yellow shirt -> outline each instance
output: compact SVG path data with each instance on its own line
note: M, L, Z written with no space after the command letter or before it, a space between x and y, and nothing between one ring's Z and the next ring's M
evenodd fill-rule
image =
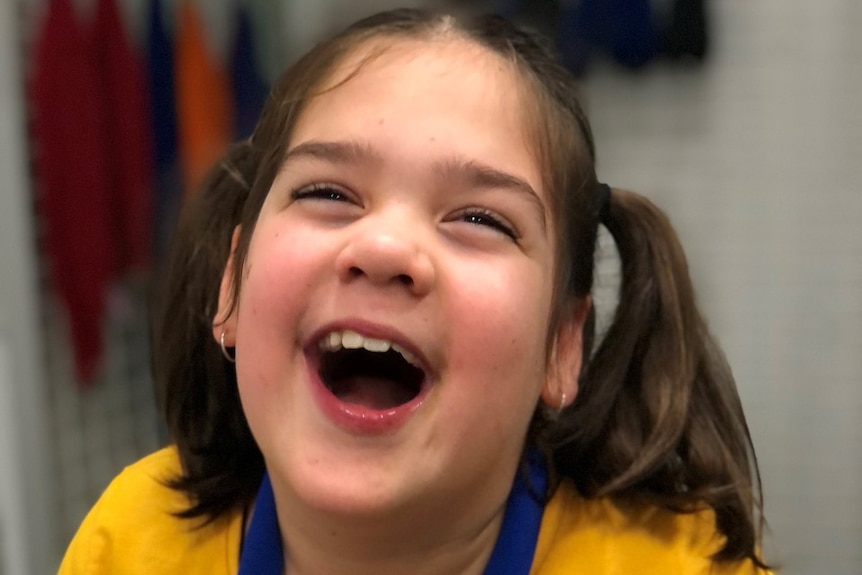
M174 514L189 506L185 495L166 486L166 481L178 473L180 466L176 449L166 448L145 458L123 471L111 484L85 519L67 551L58 575L233 575L237 574L243 525L241 510L203 527L193 520L178 519ZM680 515L652 508L625 511L609 500L584 500L570 486L562 485L544 512L531 575L708 575L740 575L757 573L749 563L714 565L708 557L721 544L711 513Z

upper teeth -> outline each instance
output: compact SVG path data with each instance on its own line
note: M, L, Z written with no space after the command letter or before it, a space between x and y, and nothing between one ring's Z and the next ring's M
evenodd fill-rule
M322 350L329 351L336 351L342 349L358 349L363 348L368 351L373 352L386 352L391 349L399 353L408 362L417 367L420 367L418 358L402 347L397 344L387 340L365 337L355 332L348 330L341 332L332 332L327 336L321 339L319 346Z

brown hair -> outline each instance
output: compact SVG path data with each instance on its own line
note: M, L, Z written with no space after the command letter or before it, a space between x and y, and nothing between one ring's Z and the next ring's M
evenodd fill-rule
M697 309L683 251L667 218L649 200L630 192L614 189L608 206L595 174L595 154L590 126L578 103L574 79L538 38L495 16L462 21L414 10L398 10L369 17L313 49L285 73L271 93L252 139L234 148L212 172L206 185L185 213L168 259L160 300L153 317L153 361L160 402L184 468L174 486L190 494L192 505L183 515L211 519L253 498L264 469L262 456L248 428L239 400L234 369L224 358L212 336L220 279L228 259L233 229L242 224L235 256L234 295L240 288L243 263L259 211L285 155L292 130L303 107L344 58L369 39L431 39L444 33L471 40L512 62L532 90L533 134L558 230L554 309L549 333L554 333L569 305L590 295L598 225L603 223L614 237L622 263L622 282L614 320L600 344L593 350L591 320L585 333L584 362L577 399L559 418L549 418L538 408L527 441L549 453L558 476L571 479L582 495L632 499L685 513L709 506L715 511L717 528L726 538L716 560L749 559L762 566L757 551L762 523L754 517L760 502L760 482L750 437L731 373Z

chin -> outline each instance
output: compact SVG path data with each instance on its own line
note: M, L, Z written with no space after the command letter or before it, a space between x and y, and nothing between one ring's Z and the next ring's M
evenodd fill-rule
M397 464L392 454L380 453L380 450L358 450L345 447L331 447L306 451L300 458L281 462L267 462L271 474L282 478L287 483L286 492L291 494L297 504L310 511L328 514L372 518L389 514L404 506L408 506L412 498L409 494L421 492L424 483L417 476L412 479L404 474L405 470L416 470L416 466Z
M399 489L397 485L385 482L367 481L368 477L355 481L322 481L318 480L306 482L296 494L310 510L328 515L335 515L359 520L363 518L367 520L386 517L410 507L410 498L406 496L405 490Z

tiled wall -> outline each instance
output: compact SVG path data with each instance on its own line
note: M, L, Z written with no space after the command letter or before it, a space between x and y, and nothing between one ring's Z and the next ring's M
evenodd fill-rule
M71 375L73 371L62 321L63 315L48 302L44 317L46 348L47 385L49 422L48 435L51 448L50 472L56 479L55 503L58 532L56 546L58 552L65 548L86 513L113 477L125 466L159 447L165 436L155 407L153 386L149 374L149 356L143 294L130 291L116 292L106 331L106 350L103 368L89 388L82 391Z

